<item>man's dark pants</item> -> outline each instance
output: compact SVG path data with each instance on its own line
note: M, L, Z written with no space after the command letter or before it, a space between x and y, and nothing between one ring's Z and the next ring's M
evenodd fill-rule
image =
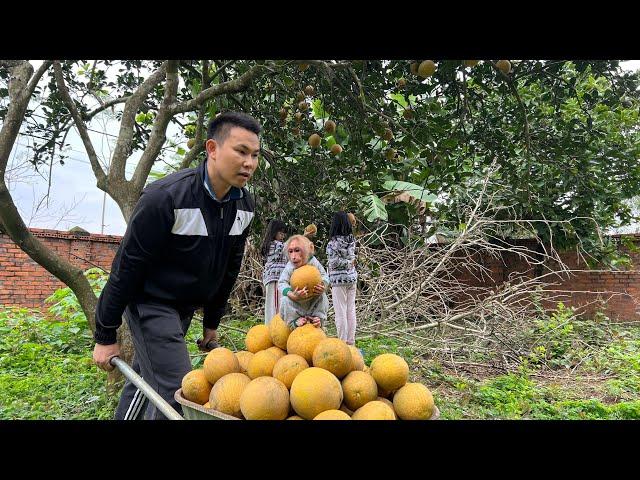
M182 408L174 399L175 391L181 387L182 377L192 369L184 337L189 328L194 311L194 309L178 309L158 303L130 303L125 310L124 314L131 331L135 352L132 368L181 415ZM167 419L164 415L152 404L134 384L126 380L115 415L115 420L158 419Z

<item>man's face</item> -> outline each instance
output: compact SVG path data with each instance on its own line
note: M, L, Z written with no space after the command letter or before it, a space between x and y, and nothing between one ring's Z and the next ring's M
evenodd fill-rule
M240 127L231 127L225 140L221 143L211 139L207 140L206 145L208 157L208 172L214 187L228 190L232 186L241 188L245 186L257 167L260 147L259 138L255 133Z
M300 241L294 239L290 243L288 247L288 255L290 260L293 264L295 268L299 268L307 263L307 254L304 249Z

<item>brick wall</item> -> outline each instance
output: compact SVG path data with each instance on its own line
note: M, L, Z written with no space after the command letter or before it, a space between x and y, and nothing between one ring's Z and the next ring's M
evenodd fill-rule
M556 278L559 285L555 288L566 291L557 295L556 301L563 301L566 305L578 307L583 311L593 312L600 307L593 301L600 299L607 302L603 310L612 319L624 321L640 321L640 253L631 253L633 267L623 271L588 271L576 273L569 278ZM45 298L55 290L64 286L61 282L32 260L16 246L6 234L0 233L0 305L16 305L28 307L41 307ZM92 234L88 236L81 236L53 230L31 229L32 233L59 255L73 264L85 269L96 265L109 270L121 237ZM455 275L470 285L469 293L473 291L473 285L493 286L520 275L532 276L536 273L525 262L514 255L494 259L485 255L480 258L491 274L476 278L462 263ZM575 252L566 252L561 255L563 260L570 268L587 270L586 266L580 262ZM627 235L636 246L640 248L640 235ZM518 243L534 249L533 243L525 240ZM613 236L619 241L621 236ZM555 307L555 302L548 307Z
M617 242L619 250L629 255L632 262L632 266L620 271L589 269L584 261L578 257L575 251L567 251L560 254L562 261L573 271L569 277L557 275L550 279L555 285L551 287L554 291L553 302L545 302L545 307L554 308L560 300L567 306L572 306L588 314L601 310L612 319L622 321L640 321L640 252L631 252L619 242L623 236L617 235L611 237ZM489 272L471 271L462 263L454 275L470 286L468 293L473 294L473 286L489 287L521 277L532 278L542 273L541 269L536 271L521 258L514 254L508 254L498 258L477 253L479 262L486 267ZM521 240L514 243L527 247L530 251L535 249L535 242L527 240ZM640 248L640 234L624 235L632 241L636 248Z
M4 233L0 233L0 305L15 305L33 308L40 308L43 304L45 299L57 289L65 286L62 282L39 265L26 254ZM39 229L32 228L30 232L48 247L55 251L58 255L76 266L86 269L97 266L110 270L112 261L122 237L115 236L92 234L88 236L82 236L53 230Z

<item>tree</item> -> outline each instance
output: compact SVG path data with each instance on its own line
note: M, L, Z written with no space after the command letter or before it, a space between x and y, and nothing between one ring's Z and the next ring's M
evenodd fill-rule
M597 248L593 219L602 229L634 219L626 201L640 190L638 111L638 76L621 72L617 61L515 61L507 74L491 59L468 68L462 61L436 61L436 72L425 78L416 75L413 61L324 61L312 60L280 61L222 60L180 61L46 61L35 71L28 61L0 61L0 119L0 221L13 240L33 259L73 289L92 326L96 299L81 271L50 252L30 234L17 211L4 182L6 164L20 128L39 139L33 149L34 166L64 158L67 133L74 127L81 137L99 187L114 199L127 220L155 164L168 163L168 171L187 167L202 159L207 119L224 110L237 109L253 114L264 126L262 161L252 186L258 204L257 233L271 216L281 216L298 228L311 221L320 224L320 236L325 235L332 211L349 208L371 225L387 222L398 225L400 237L407 239L418 222L422 236L431 235L438 228L457 229L462 219L456 217L469 189L480 188L482 178L495 161L499 166L486 193L498 195L497 204L512 208L499 210L510 219L544 218L557 224L556 228L535 231L541 238L553 234L558 246L568 246L580 239ZM101 166L87 130L96 115L111 108L121 125L108 172ZM125 179L125 165L140 155L132 179ZM320 146L313 148L307 140L314 132L321 136ZM180 138L167 138L169 127L180 129ZM186 138L194 139L188 152L181 146ZM425 228L426 214L432 218L432 228ZM528 233L505 230L504 235ZM396 201L410 197L416 202Z
M109 80L105 72L112 62L106 62L102 70L95 61L85 80L76 78L73 68L78 62L45 61L36 73L28 61L2 61L2 79L6 81L8 88L3 92L10 102L2 111L3 126L0 132L0 219L4 228L14 241L33 259L70 287L75 293L92 329L96 329L94 316L97 300L82 271L64 260L48 249L31 234L18 213L4 181L6 168L10 153L23 122L34 118L35 112L29 105L33 95L40 92L39 83L45 72L54 67L47 86L49 93L39 106L47 119L46 124L27 125L30 133L40 133L46 141L34 148L33 165L53 160L57 148L62 151L68 130L74 126L81 136L99 186L117 202L126 220L130 216L154 163L158 158L166 139L166 130L170 121L181 113L195 109L217 94L241 90L264 68L257 66L231 82L201 90L196 98L184 100L178 96L178 61L148 62L150 73L146 78L134 76L131 70L136 67L141 68L143 62L125 62L115 83ZM120 132L107 174L100 164L87 131L87 124L98 112L123 103ZM126 162L137 148L143 151L131 181L125 178ZM120 340L125 358L130 358L132 350L128 335L121 335ZM151 128L140 127L140 123L149 124L147 114L141 119L138 112L153 109L153 120ZM91 111L83 100L89 95L97 100L99 105ZM105 101L106 87L110 87L116 96ZM203 84L207 82L208 66L204 63ZM72 98L72 91L81 93L79 98Z

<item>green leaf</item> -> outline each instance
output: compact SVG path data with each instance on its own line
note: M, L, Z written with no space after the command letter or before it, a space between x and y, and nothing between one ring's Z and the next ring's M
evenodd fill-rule
M190 89L191 93L194 98L200 93L201 89L201 85L199 80L198 79L194 79L191 84Z
M324 108L321 100L320 99L316 99L311 102L311 103L313 114L315 118L320 119L328 118L329 116L324 110Z
M391 94L389 95L391 99L395 100L403 107L407 107L408 105L408 103L404 96L401 94L395 93L397 94Z
M347 191L349 190L349 184L348 182L344 180L341 180L336 183L336 188L341 189Z
M372 222L378 219L385 221L389 220L388 219L388 214L385 206L381 199L377 195L373 194L369 194L364 196L360 199L361 203L364 204L364 214L369 222Z
M197 368L202 362L203 364L203 357L199 356L197 357L195 357L192 361L192 368Z
M209 118L213 118L216 116L217 112L217 104L214 102L210 102L210 103L207 109L208 114Z
M431 203L437 199L437 196L432 194L428 193L428 191L422 187L409 182L399 181L394 180L391 180L384 182L383 187L388 190L393 191L403 191L415 198L423 202Z

